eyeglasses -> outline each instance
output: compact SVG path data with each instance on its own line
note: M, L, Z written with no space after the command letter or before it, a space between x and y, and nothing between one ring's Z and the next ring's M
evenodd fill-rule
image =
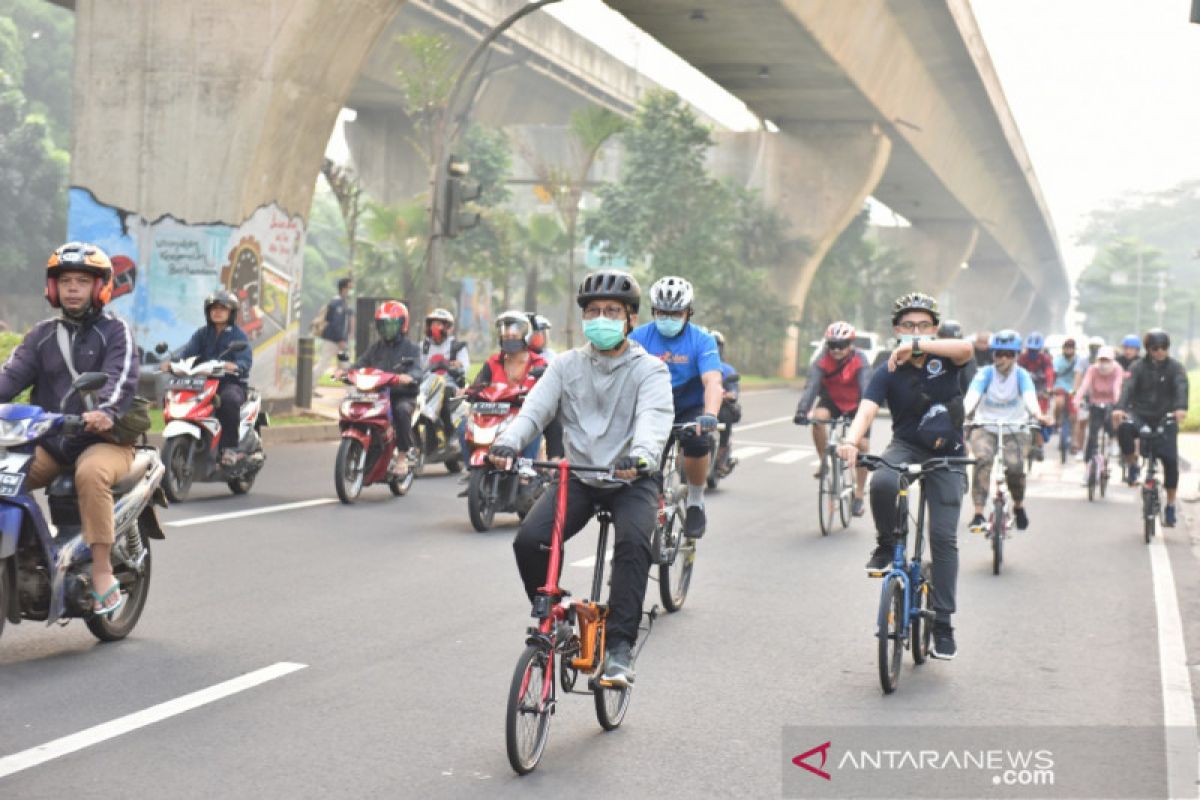
M622 306L611 305L602 307L598 306L590 306L583 311L582 315L584 320L595 320L602 314L606 319L613 320L623 319L626 309Z
M827 345L830 350L840 350L849 348L852 343L848 340L832 340L827 342Z
M936 323L929 321L922 321L918 322L910 321L896 323L896 328L903 332L910 333L916 331L923 332L930 332L936 329Z
M1169 350L1169 347L1165 345L1154 345L1147 348L1148 352L1160 352Z

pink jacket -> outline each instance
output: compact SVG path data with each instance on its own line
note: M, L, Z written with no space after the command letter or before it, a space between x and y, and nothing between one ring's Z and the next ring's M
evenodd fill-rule
M1092 365L1088 368L1078 391L1075 396L1077 403L1086 397L1090 403L1115 405L1120 398L1122 383L1124 379L1124 371L1115 363L1112 372L1107 376L1100 373L1097 365Z

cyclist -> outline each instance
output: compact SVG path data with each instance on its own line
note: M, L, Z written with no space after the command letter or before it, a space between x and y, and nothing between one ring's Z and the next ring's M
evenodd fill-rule
M353 364L351 369L372 368L397 374L400 384L390 388L392 421L398 450L393 471L400 476L407 475L408 463L405 455L412 446L411 430L413 413L422 375L420 348L405 337L409 327L409 313L407 307L399 301L390 300L379 303L374 316L378 338ZM334 377L342 377L346 370L338 369Z
M973 345L973 356L977 367L986 366L991 363L991 358L989 348L991 333L986 330L980 330L975 333Z
M941 322L937 334L939 338L962 339L962 327L958 321L948 319ZM965 394L978 368L974 357L960 370L959 377L961 391Z
M1025 341L1025 349L1017 360L1017 365L1028 372L1033 381L1039 404L1043 413L1049 409L1050 392L1055 382L1053 359L1044 349L1044 336L1039 332L1031 332ZM1039 461L1043 461L1043 437L1041 428L1034 428L1032 439L1032 450L1034 458Z
M607 628L607 652L600 679L627 686L635 681L632 659L651 561L651 538L656 523L660 486L652 477L670 433L674 412L669 371L662 361L628 338L637 321L641 290L632 276L614 269L589 273L579 288L576 301L582 310L584 335L590 343L558 355L529 395L520 413L489 450L493 464L508 469L518 451L534 438L557 413L563 422L565 447L569 461L594 464L614 464L616 480L570 478L563 536L567 540L585 526L599 502L613 513L615 531ZM522 523L513 544L519 571L531 602L546 576L557 492L548 490L540 497Z
M206 324L195 332L184 346L173 354L174 359L196 358L198 362L213 360L225 354L225 372L219 382L216 414L221 426L220 443L220 461L223 466L231 466L245 457L238 450L241 405L245 402L249 374L252 364L252 353L249 347L237 353L225 353L229 346L236 341L249 341L247 335L236 325L239 306L236 296L226 290L220 290L206 297L203 306ZM171 358L166 358L161 365L161 371L169 371Z
M987 423L1023 423L1031 416L1046 425L1053 421L1039 404L1034 380L1028 371L1015 363L1021 348L1021 336L1016 330L1006 329L993 334L990 344L993 357L993 365L982 368L973 380L964 400L965 414L974 414L974 421L985 426L972 428L969 442L972 455L977 458L971 490L975 513L968 527L973 533L982 533L987 525L983 512L990 483L991 471L999 439L999 428ZM1004 461L1005 465L1005 479L1012 497L1015 522L1018 530L1026 530L1030 521L1023 505L1025 489L1025 453L1030 444L1030 435L1024 431L1005 435Z
M92 613L107 616L120 608L124 601L112 572L110 557L115 529L111 486L128 473L133 460L133 446L115 443L110 434L117 420L131 408L140 372L130 325L103 310L113 291L113 268L109 257L97 246L73 241L56 249L48 259L45 296L52 307L61 311L61 315L38 323L23 338L0 369L0 402L9 402L27 388L32 387L31 402L50 412L82 415L86 427L81 434L51 438L36 447L26 485L29 491L47 486L55 476L73 466L84 540L92 553ZM97 408L85 411L82 398L72 389L73 373L105 372L109 379L96 395Z
M813 363L794 417L794 424L807 425L810 419L824 421L836 420L855 415L868 385L870 370L865 357L854 345L856 329L845 320L829 324L825 332L823 352ZM853 516L861 516L865 513L864 492L867 470L859 467L856 472L853 508ZM818 455L825 453L828 440L827 426L820 424L812 426L812 438ZM869 452L869 427L857 441L861 452ZM821 479L821 467L813 476ZM814 399L818 404L813 408Z
M718 419L726 427L720 432L716 458L719 470L724 474L728 474L738 461L730 456L729 449L733 427L742 417L742 410L739 402L740 392L740 376L734 368L724 361L725 337L719 330L712 330L711 334L716 342L721 363L723 392L722 403Z
M540 314L529 314L532 328L529 346L531 351L544 359L547 364L551 362L557 354L548 344L549 332L552 326L548 318ZM565 456L562 443L562 427L560 422L557 418L545 427L546 454L548 459L559 459Z
M712 336L690 322L693 312L694 289L686 279L675 276L667 276L656 281L649 290L653 321L637 328L629 336L649 353L662 359L670 370L674 395L676 424L696 422L696 427L688 426L680 434L684 471L688 487L684 531L688 538L700 538L707 528L704 500L712 443L710 434L716 429L724 390L718 348Z
M1116 356L1115 361L1125 373L1127 378L1140 354L1141 344L1141 338L1136 334L1128 334L1122 340L1121 347L1122 351L1121 354Z
M1163 329L1152 329L1146 333L1143 342L1147 354L1134 365L1131 376L1123 385L1121 397L1113 414L1113 423L1117 425L1122 451L1129 465L1130 483L1135 483L1139 474L1135 456L1131 455L1135 436L1143 424L1156 425L1168 414L1172 414L1177 423L1186 417L1188 405L1188 377L1180 362L1169 357L1170 337ZM1179 478L1177 447L1177 426L1167 426L1161 441L1156 444L1154 454L1163 464L1167 504L1164 510L1164 526L1173 527L1177 521L1175 503Z
M500 350L485 362L468 391L468 397L475 398L482 389L494 384L519 385L530 391L547 368L545 360L530 349L529 342L532 335L532 327L528 315L521 311L511 310L498 315L495 322ZM541 436L528 443L522 455L527 458L536 458L541 444ZM463 441L463 452L467 452Z
M893 304L892 324L900 341L889 357L887 367L875 370L847 436L837 451L852 467L856 464L859 444L883 403L889 405L894 436L882 455L888 461L917 463L942 455L961 455L964 450L962 440L962 399L957 372L972 358L972 344L961 340L935 338L939 317L935 298L917 291L899 297ZM957 526L966 480L963 471L937 471L925 478L924 492L929 501L930 535L932 555L932 606L935 613L933 657L952 660L957 651L950 619L954 612L958 566ZM894 519L900 475L886 468L875 471L871 484L871 508L877 532L877 546L865 568L870 572L884 571L892 564Z
M1100 348L1096 364L1089 366L1074 399L1076 406L1081 407L1084 402L1093 405L1108 405L1109 409L1107 414L1088 413L1088 428L1085 451L1085 461L1090 461L1096 450L1099 429L1103 426L1110 436L1114 434L1111 417L1113 408L1119 400L1125 373L1116 363L1113 348L1106 346Z
M1055 358L1053 366L1055 375L1054 386L1055 403L1054 408L1055 421L1063 419L1063 427L1059 431L1060 437L1073 426L1076 416L1073 400L1074 395L1088 366L1086 360L1076 353L1076 342L1074 338L1068 337L1063 341L1060 355ZM1072 452L1078 452L1078 437L1071 441Z
M1105 345L1105 341L1103 337L1099 336L1091 336L1088 341L1088 359L1089 365L1095 364L1098 358L1099 349Z

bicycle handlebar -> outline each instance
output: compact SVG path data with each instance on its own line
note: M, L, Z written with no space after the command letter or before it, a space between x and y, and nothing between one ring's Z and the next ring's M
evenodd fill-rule
M994 427L999 428L1021 430L1029 430L1040 426L1030 422L1017 423L1011 422L976 422L972 421L964 424L964 428Z
M858 464L871 471L886 467L895 471L919 476L938 471L950 470L953 466L965 466L977 464L977 459L963 456L947 456L937 457L915 464L889 462L879 456L868 454L860 454L857 459Z

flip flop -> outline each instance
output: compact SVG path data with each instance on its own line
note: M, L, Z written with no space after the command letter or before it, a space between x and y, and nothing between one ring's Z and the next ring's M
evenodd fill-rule
M119 582L114 582L113 586L102 595L99 594L93 590L88 592L95 602L92 608L92 613L96 616L106 616L112 614L122 607L125 599L120 593L120 586ZM107 601L114 592L117 592L117 602L111 606L107 605Z

